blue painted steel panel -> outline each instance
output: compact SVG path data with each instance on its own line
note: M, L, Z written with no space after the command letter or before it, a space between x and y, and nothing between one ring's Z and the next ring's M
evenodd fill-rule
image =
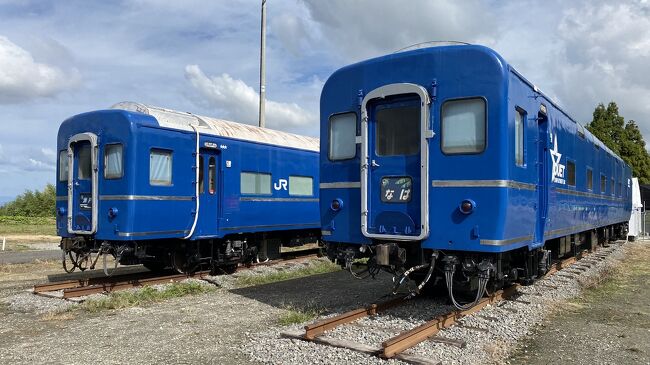
M356 244L370 243L360 232L360 190L358 186L348 187L339 183L360 181L359 147L355 158L341 161L331 161L328 156L330 116L346 112L360 113L360 97L381 86L396 83L412 83L426 88L432 98L430 109L430 124L435 136L429 140L429 213L430 235L422 243L422 248L490 252L502 252L525 246L533 248L550 239L594 228L627 221L631 211L630 168L618 157L519 74L493 50L480 46L467 45L435 47L404 52L376 58L345 67L337 71L327 80L321 95L321 219L326 241ZM470 97L483 97L487 104L486 149L479 154L445 155L441 148L441 107L447 101ZM515 114L517 110L524 115L524 159L522 167L515 164ZM476 209L469 215L460 213L458 206L465 198L476 202ZM575 186L568 185L568 159L575 164ZM329 207L332 199L340 199L345 206L335 213ZM586 181L587 167L593 170L593 188L588 190ZM607 191L600 193L600 174L606 176ZM393 208L377 204L375 215ZM547 118L538 118L539 110L545 106ZM379 187L375 184L370 193L379 196ZM613 195L610 185L613 177L615 190ZM400 174L399 168L389 174ZM357 120L357 136L361 126Z
M98 158L99 190L97 240L124 241L182 238L190 232L196 212L195 190L196 178L195 166L196 136L194 132L160 126L153 116L121 110L105 110L81 114L68 119L60 127L58 137L58 150L64 150L70 137L78 133L91 132L98 136L99 152ZM319 228L318 199L318 156L317 152L260 143L201 133L199 142L204 160L204 178L208 178L208 159L215 157L215 191L211 194L206 179L204 193L200 195L199 219L192 239L203 238L220 238L230 234ZM167 151L172 153L172 180L170 185L150 185L150 154L152 149ZM242 171L272 174L271 194L246 196L240 193L240 175ZM123 145L123 178L105 179L103 174L105 145L119 143ZM313 178L314 187L311 196L289 196L288 176L304 176ZM57 210L67 210L67 181L57 181ZM57 231L60 236L68 237L65 214L57 216ZM110 209L118 214L109 216Z

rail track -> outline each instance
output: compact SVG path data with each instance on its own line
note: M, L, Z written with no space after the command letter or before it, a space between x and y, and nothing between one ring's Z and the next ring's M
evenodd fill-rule
M329 346L343 348L364 353L386 359L395 358L412 364L423 365L436 365L441 363L424 357L404 353L404 351L426 340L443 343L461 348L465 347L466 341L446 338L437 336L440 331L455 325L460 319L478 312L486 306L506 300L513 300L524 301L514 298L518 293L519 284L515 284L493 293L483 298L474 306L466 310L455 310L436 317L421 325L399 334L383 342L379 346L375 346L332 338L324 336L325 332L339 326L349 324L364 317L376 315L387 310L404 304L408 302L405 296L398 297L321 320L306 326L304 331L298 331L282 332L282 337L309 341ZM548 272L535 282L543 286L554 287L550 285L544 285L543 280L565 269L574 269L579 273L605 259L608 253L603 251L599 252L585 250L580 252L575 256L553 263ZM583 263L582 258L588 258Z
M80 279L57 281L34 285L33 289L33 293L37 295L66 299L77 298L100 293L107 293L137 287L175 282L181 281L190 278L202 279L211 274L208 270L185 274L172 273L169 271L165 276L158 273L149 271L114 275L110 276L89 277ZM315 248L282 253L280 259L240 266L238 271L243 271L251 269L258 266L270 266L282 263L313 258L319 256L319 248Z

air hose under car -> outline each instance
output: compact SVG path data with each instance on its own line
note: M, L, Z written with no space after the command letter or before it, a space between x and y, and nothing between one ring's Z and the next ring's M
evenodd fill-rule
M478 287L474 301L460 305L456 300L453 293L453 277L459 260L454 256L448 256L444 259L446 263L444 270L449 297L455 307L460 310L466 310L477 304L485 292L490 276L490 271L495 268L491 263L485 260L478 264L477 267L479 271L478 278Z
M409 293L408 298L412 298L420 293L422 289L430 279L432 275L435 268L435 262L438 257L439 253L436 251L434 251L431 256L431 261L429 265L424 264L415 266L410 268L401 275L399 279L395 281L395 285L393 289L393 294L397 294L397 291L402 284L407 280L409 275L416 271L425 269L428 265L429 269L424 279L414 290Z

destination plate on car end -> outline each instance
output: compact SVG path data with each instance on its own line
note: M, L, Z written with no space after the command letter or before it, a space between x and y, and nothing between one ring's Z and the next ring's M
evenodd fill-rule
M382 177L381 182L381 201L385 203L405 203L410 202L412 194L412 181L411 177L405 176L401 176L399 177Z

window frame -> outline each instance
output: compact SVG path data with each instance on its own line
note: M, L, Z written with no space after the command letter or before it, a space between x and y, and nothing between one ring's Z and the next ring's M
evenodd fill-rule
M334 162L346 161L355 159L358 155L357 148L357 138L359 134L359 119L358 114L354 111L347 111L331 114L328 118L328 157L329 161ZM355 132L354 141L354 154L352 157L342 158L332 158L332 118L346 114L352 114L355 116L354 121L355 119L354 128Z
M76 180L88 181L93 180L93 146L83 144L79 149L76 154L76 165L77 173ZM85 165L81 163L81 151L85 149L89 150L88 151L89 165L88 176L82 174L83 165Z
M314 195L314 177L312 176L300 175L289 175L288 180L288 186L289 184L288 193L289 196L308 197L313 197ZM311 193L309 194L292 194L291 191L291 186L294 185L290 182L292 178L301 178L310 179L311 181Z
M173 186L173 165L174 167L173 160L174 160L173 155L173 150L163 148L153 147L149 149L149 182L150 186L169 187ZM154 152L160 152L168 154L170 158L169 165L170 175L170 179L168 183L157 183L151 179L151 157Z
M602 194L606 194L607 182L607 177L606 175L601 173L600 176L600 193Z
M216 157L211 155L208 159L208 177L207 175L208 183L208 192L211 196L212 195L216 194L217 189L217 185L216 162Z
M246 171L242 170L241 172L240 170L240 189L239 191L241 195L254 196L269 196L273 195L272 187L273 183L272 173L270 173L253 171ZM257 193L243 192L242 189L243 185L242 184L242 178L243 174L264 175L269 176L269 186L268 184L269 191L268 193L262 192L264 193Z
M68 182L69 174L69 164L68 151L67 149L65 150L60 150L58 156L59 171L58 176L58 182ZM64 157L63 161L65 161L66 170L64 175L61 174L63 174L62 158L61 160L62 154L65 158Z
M421 100L418 95L418 102L413 99L405 99L397 100L383 104L376 105L372 108L373 112L374 128L374 140L373 144L374 150L374 155L381 158L398 157L405 157L416 156L420 154L422 148L421 144L422 138L422 127L421 129L422 111ZM417 148L411 153L389 154L380 154L379 147L379 131L380 129L377 114L382 111L396 109L404 109L406 108L411 108L416 109L418 114L417 123ZM405 94L408 95L415 95L413 94Z
M104 179L111 180L115 180L123 178L125 173L124 170L125 170L124 161L125 161L124 156L124 147L123 143L110 143L104 145L103 152L104 153L103 160L103 170ZM108 158L107 149L111 146L119 146L121 149L121 167L119 176L115 175L108 176L107 173Z
M577 185L577 165L575 160L569 159L567 157L566 164L566 170L567 174L566 179L567 186L569 186L575 188ZM573 165L573 184L570 183L569 168L569 164Z
M441 104L439 113L440 127L440 149L442 154L446 156L469 155L477 155L481 154L485 152L488 146L489 141L488 134L488 103L487 98L483 96L477 95L478 96L473 96L457 98L451 98L446 100ZM444 122L443 115L444 106L449 102L468 100L477 99L483 100L484 104L484 114L485 116L483 125L485 134L485 140L482 151L468 152L450 153L445 151L444 147L444 143L445 135L443 125Z
M526 110L518 106L515 106L515 113L514 126L515 140L514 148L515 166L522 168L527 168L526 159L526 128L527 114ZM517 115L521 115L521 134L522 136L520 149L517 148L517 137L518 139L517 130ZM521 163L518 163L517 159L517 155L520 150L521 153ZM486 118L487 120L487 113ZM487 134L487 128L486 131Z

